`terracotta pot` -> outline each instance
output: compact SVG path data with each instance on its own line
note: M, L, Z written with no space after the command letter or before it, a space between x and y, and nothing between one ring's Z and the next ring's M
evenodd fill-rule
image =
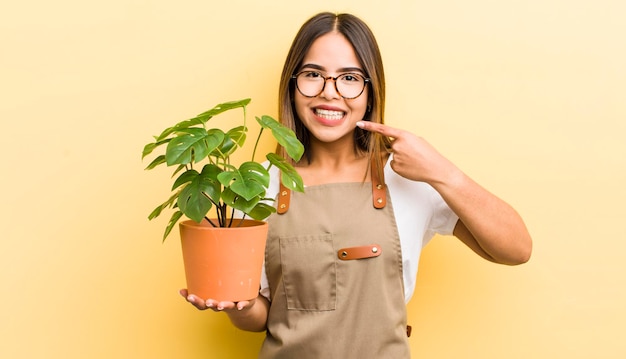
M235 302L254 298L258 295L268 229L268 224L262 221L246 220L239 227L221 228L214 227L206 221L199 223L190 220L179 223L187 287L189 293L204 299L214 299L220 301L231 301ZM240 221L235 219L235 225Z

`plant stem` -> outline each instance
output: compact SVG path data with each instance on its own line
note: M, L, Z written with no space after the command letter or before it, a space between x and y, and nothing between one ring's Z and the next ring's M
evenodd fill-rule
M252 159L250 160L254 161L255 156L258 145L260 141L260 139L264 129L262 126L259 132L259 135L257 137L253 151L252 155Z
M204 218L214 227L217 227L209 218L205 216Z
M227 218L226 214L227 206L226 204L223 204L217 208L219 208L219 215L220 213L218 220L219 218L220 227L225 227L226 225Z
M231 210L231 219L229 225L230 228L231 226L232 228L235 217L235 210L233 207ZM237 226L238 227L240 227L243 223L246 218L247 214L242 212L242 216L243 217L239 218L239 222Z

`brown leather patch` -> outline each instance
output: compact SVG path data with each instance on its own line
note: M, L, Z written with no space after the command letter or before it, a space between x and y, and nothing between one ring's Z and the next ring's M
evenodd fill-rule
M370 245L355 247L344 248L340 249L337 253L339 259L344 260L350 260L371 258L379 256L382 252L382 248L376 244L372 244Z

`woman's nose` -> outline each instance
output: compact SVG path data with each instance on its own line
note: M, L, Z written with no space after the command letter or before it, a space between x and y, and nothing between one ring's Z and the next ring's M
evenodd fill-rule
M329 77L325 79L325 84L322 92L321 95L322 96L327 99L334 99L341 98L341 96L338 92L336 88L336 81L333 77Z

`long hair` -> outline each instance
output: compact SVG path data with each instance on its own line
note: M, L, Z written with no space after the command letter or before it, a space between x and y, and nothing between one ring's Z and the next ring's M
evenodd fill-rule
M294 39L285 61L279 85L279 118L282 123L293 130L304 145L306 158L310 161L310 134L297 115L294 104L295 84L291 77L301 68L304 57L315 40L323 35L332 32L337 32L343 35L351 44L359 61L363 67L366 77L370 77L368 96L368 108L363 120L384 124L385 86L385 80L381 54L375 38L369 27L359 18L350 14L336 14L328 12L323 12L314 16L304 23ZM355 152L369 153L379 172L379 178L382 178L383 156L391 147L389 138L363 130L357 127L354 132ZM279 153L284 155L283 149L279 148Z

